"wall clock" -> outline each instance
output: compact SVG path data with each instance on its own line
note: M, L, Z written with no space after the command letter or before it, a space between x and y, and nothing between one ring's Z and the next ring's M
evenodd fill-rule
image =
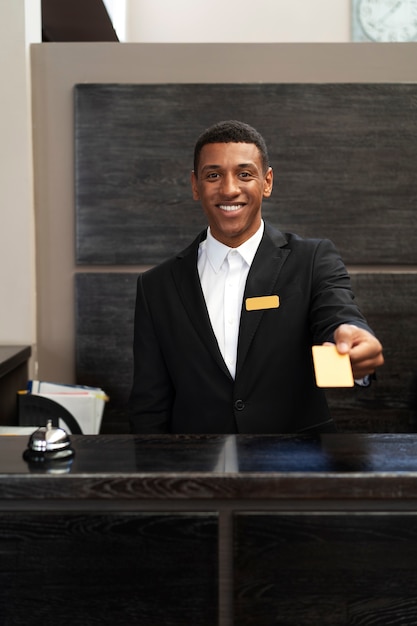
M417 0L352 0L352 41L391 42L406 42L417 41Z

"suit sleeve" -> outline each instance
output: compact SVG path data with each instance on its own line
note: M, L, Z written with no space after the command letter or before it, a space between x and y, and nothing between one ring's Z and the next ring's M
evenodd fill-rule
M153 325L151 313L147 302L143 284L143 278L141 274L138 279L135 313L133 350L134 364L133 384L128 404L128 409L130 428L133 433L164 433L170 431L171 412L174 394L173 387Z
M326 341L333 341L333 333L339 325L344 323L353 324L368 331L373 333L366 320L356 303L349 275L343 262L333 243L328 240L321 240L317 246L313 258L311 270L312 274L312 286L310 308L310 325L315 343L322 343Z

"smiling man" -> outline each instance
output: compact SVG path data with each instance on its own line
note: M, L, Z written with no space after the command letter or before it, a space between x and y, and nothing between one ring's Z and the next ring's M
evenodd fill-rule
M307 239L277 230L262 220L262 201L272 194L273 176L264 139L253 127L233 120L219 123L208 129L198 138L194 152L194 169L191 176L193 198L200 202L209 226L181 253L140 276L138 280L134 340L134 379L129 404L129 414L132 433L286 433L331 431L335 429L323 390L316 386L311 355L311 345L334 342L339 352L349 354L355 379L367 376L383 363L382 347L354 302L347 271L333 244L329 240Z

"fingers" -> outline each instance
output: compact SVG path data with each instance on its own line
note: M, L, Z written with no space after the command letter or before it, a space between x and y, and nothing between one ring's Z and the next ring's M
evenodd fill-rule
M382 346L380 346L380 350L371 352L366 356L362 354L357 356L353 350L350 355L353 373L356 379L362 378L369 374L373 374L377 368L383 365L384 361L382 353Z
M367 375L374 373L376 368L381 366L384 362L381 343L376 337L366 330L349 324L343 324L336 329L334 336L335 341L338 352L342 354L348 353L350 357L353 373L356 379L362 378Z

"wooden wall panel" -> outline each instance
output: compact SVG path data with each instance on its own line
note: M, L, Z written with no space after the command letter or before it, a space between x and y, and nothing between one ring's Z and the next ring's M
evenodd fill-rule
M305 236L330 237L335 243L348 264L414 264L416 260L417 221L415 217L417 153L417 84L206 84L122 85L83 84L75 86L75 159L76 181L76 259L79 264L152 264L161 261L185 246L205 223L200 207L191 198L188 175L192 168L192 151L196 137L207 126L221 119L235 118L244 120L258 128L267 141L276 177L274 196L264 204L264 216L283 230L291 230Z
M76 257L76 360L77 382L102 386L112 398L105 411L103 427L111 432L127 429L125 407L132 379L132 344L136 273L123 273L123 266L157 263L185 247L206 224L200 206L192 200L189 182L195 138L205 127L221 119L239 118L257 127L266 139L275 176L274 196L264 204L264 217L282 230L310 237L328 237L334 241L347 265L352 267L352 281L358 302L384 346L386 362L371 389L333 390L327 392L333 415L342 431L375 432L415 432L417 421L417 342L415 330L417 315L417 220L414 213L417 196L417 84L263 84L84 84L75 86Z
M371 326L383 344L385 361L384 366L378 370L377 380L369 389L355 388L346 390L338 389L327 392L333 415L337 420L340 429L359 432L417 432L417 335L416 331L417 315L417 271L408 273L384 271L375 273L369 272L352 274L352 283L357 301Z
M327 392L331 408L340 430L358 432L415 432L417 419L417 273L379 273L352 274L352 283L358 301L368 320L383 343L386 363L378 373L378 380L370 388L338 389ZM128 432L125 406L131 385L133 364L132 357L133 323L136 286L136 273L78 273L76 277L76 300L77 304L76 329L77 378L79 383L102 386L111 398L103 418L103 432Z
M321 513L283 514L242 513L234 516L234 540L235 558L234 567L235 623L241 625L271 626L281 624L297 626L372 624L412 625L417 623L417 605L415 594L417 582L414 564L417 558L417 519L415 514L325 514Z
M102 428L111 432L128 432L126 412L126 404L133 378L133 329L137 274L131 273L78 273L75 277L76 321L76 367L77 383L100 387L104 389L110 399L105 408Z
M2 513L0 521L0 619L2 626L50 626L69 624L76 626L128 624L146 626L154 626L158 624L212 626L217 623L218 603L218 565L217 558L218 526L216 513L107 513L46 513L20 513Z

